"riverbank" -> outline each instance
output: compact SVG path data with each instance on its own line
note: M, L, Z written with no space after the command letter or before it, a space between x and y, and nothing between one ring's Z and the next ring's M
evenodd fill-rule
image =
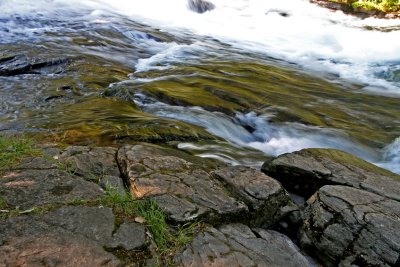
M310 0L310 2L332 10L338 10L348 14L363 18L373 17L391 19L400 19L400 4L391 3L384 6L381 6L372 2L366 1L361 2L357 1L318 0Z
M254 265L297 266L335 265L339 264L395 266L399 261L399 246L400 176L379 168L344 152L326 149L308 149L267 160L261 171L244 167L233 167L217 161L196 157L171 147L142 143L117 148L72 146L61 149L53 145L40 145L42 156L27 157L5 169L0 180L1 210L0 259L5 266L21 265L39 266L43 263L61 266L74 266L85 263L94 266L117 266L121 264L132 266L211 266L215 265L248 266Z

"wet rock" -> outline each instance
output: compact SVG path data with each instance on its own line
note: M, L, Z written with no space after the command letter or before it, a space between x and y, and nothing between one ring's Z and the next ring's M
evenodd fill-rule
M84 177L89 180L98 181L102 177L106 175L116 176L120 176L120 172L116 160L116 155L117 149L110 147L96 147L92 148L85 146L70 146L59 156L59 160L67 164L69 169L75 174Z
M33 169L27 169L25 170L18 170L7 172L0 179L0 194L10 207L16 208L27 209L33 207L50 204L58 204L65 203L77 200L93 200L101 197L104 193L102 189L96 184L86 181L82 178L70 174L64 171L56 169L37 170Z
M256 170L243 167L226 167L212 172L212 176L219 180L232 194L236 198L244 202L248 207L251 214L251 219L250 224L256 226L262 225L267 227L274 223L278 216L279 210L285 206L289 202L289 198L286 192L278 181Z
M197 13L204 13L211 10L215 9L215 5L212 3L208 1L202 0L189 0L188 3L188 5L189 9Z
M24 74L43 74L58 73L62 72L70 61L69 59L62 59L64 58L56 59L29 58L24 55L14 55L16 56L11 56L0 58L0 76L12 76Z
M327 266L398 266L400 255L400 202L369 192L345 186L324 186L309 200L309 204L305 211L301 240L303 246L316 251L315 253L323 262Z
M175 256L175 263L179 266L229 266L233 267L238 266L313 266L313 264L302 255L298 247L287 237L277 232L268 230L256 229L253 230L244 225L238 224L230 224L214 228L209 228L194 238L194 240Z
M347 153L338 150L330 149L305 149L300 151L292 153L284 154L266 163L262 167L262 171L267 174L280 181L285 188L307 198L309 197L324 185L345 185L361 189L394 199L400 200L400 176L383 169Z
M0 221L0 266L80 266L121 266L120 260L110 253L105 251L104 247L111 248L123 247L130 250L146 246L144 227L130 223L123 223L113 236L114 216L110 208L94 207L77 207L69 206L60 208L43 215L19 216Z
M200 168L196 168L196 164L179 157L171 155L160 147L154 146L138 145L132 146L128 145L121 148L118 152L117 158L123 172L128 179L130 185L130 189L137 198L147 197L153 199L162 210L168 215L169 219L175 222L182 223L198 219L210 222L214 222L234 220L239 220L247 214L248 210L246 205L232 197L218 182L211 178L208 173Z

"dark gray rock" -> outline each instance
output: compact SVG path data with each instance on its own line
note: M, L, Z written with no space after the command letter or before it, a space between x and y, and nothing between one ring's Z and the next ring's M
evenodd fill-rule
M236 198L244 202L249 208L251 215L250 225L255 226L263 225L265 227L272 225L281 216L285 214L283 213L278 217L279 210L289 203L289 199L288 195L279 182L272 178L256 170L243 167L225 167L212 172L212 176L219 180L232 194Z
M212 3L208 1L202 0L189 0L188 3L188 5L189 9L197 13L204 13L208 11L215 9L215 5Z
M85 207L64 207L44 215L20 216L11 218L0 222L0 266L115 266L121 263L117 258L103 249L103 246L111 241L111 236L114 226L114 216L109 208Z
M60 204L78 200L93 200L102 196L104 192L99 186L93 183L86 181L82 178L70 174L64 171L56 169L34 170L29 169L25 170L17 170L8 172L3 175L0 180L0 194L10 207L14 208L18 207L23 209L50 204Z
M194 267L201 266L228 266L232 267L241 266L313 266L313 263L308 260L300 251L298 247L287 237L277 232L269 230L256 229L252 231L249 227L241 224L231 224L227 225L223 225L217 228L208 228L193 239L194 240L175 255L175 263L179 266L190 266Z
M134 223L124 223L120 225L113 237L110 247L115 248L122 248L126 250L130 250L142 248L146 245L145 226Z
M17 55L13 56L4 57L0 58L0 76L11 76L25 74L42 74L59 73L63 71L70 61L69 59L62 59L64 58L54 59L30 58L24 55Z
M56 161L53 161L43 157L30 157L23 159L17 166L13 167L13 170L42 170L57 169L58 167L56 163Z
M120 176L119 169L116 160L116 155L117 149L110 147L96 147L92 148L85 146L70 146L59 156L59 160L67 164L73 173L84 177L89 180L98 181L102 177L106 175L116 176Z
M400 176L383 169L347 153L338 150L330 149L305 149L300 151L292 153L284 154L266 163L262 167L262 171L281 182L285 188L307 198L317 191L321 187L325 185L345 185L361 189L394 199L400 200Z
M219 182L211 178L209 174L197 166L197 164L177 156L173 156L161 148L156 146L138 145L132 146L128 145L121 148L118 152L118 160L123 172L128 179L131 191L138 198L148 197L154 200L157 204L168 216L171 221L182 223L199 219L209 222L229 221L230 219L237 220L243 219L248 212L248 208L244 203L233 198Z
M313 251L323 262L327 266L398 266L400 255L400 202L372 193L346 186L324 186L313 196L308 201L309 205L305 210L304 220L302 228L301 241L303 246Z
M113 235L115 218L110 208L77 206L66 206L44 214L24 215L0 221L0 266L93 266L122 266L120 260L103 248L110 250L122 248L128 251L137 250L146 248L145 230L144 226L131 223L123 223Z

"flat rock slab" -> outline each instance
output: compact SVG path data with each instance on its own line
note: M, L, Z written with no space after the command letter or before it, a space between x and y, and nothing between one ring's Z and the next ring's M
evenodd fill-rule
M96 147L92 148L85 146L70 146L59 156L59 160L64 163L70 168L73 173L77 175L82 176L89 180L98 181L102 177L106 175L116 176L116 177L120 176L120 172L116 160L116 155L117 149L110 147Z
M315 254L328 266L399 266L400 262L400 202L372 193L346 186L324 186L313 196L308 201L309 205L305 210L301 241L304 246L317 251Z
M183 223L199 219L205 222L213 223L247 221L256 221L251 217L255 214L264 216L259 222L271 222L275 220L274 216L278 208L285 205L288 201L288 197L278 183L268 176L258 172L256 178L249 176L254 176L256 172L249 169L226 169L210 174L210 168L203 168L205 164L201 158L191 158L183 153L172 152L161 147L150 145L137 145L133 146L125 146L118 151L118 161L123 173L129 180L131 192L138 198L148 197L154 200L161 209L165 211L171 221L179 223ZM243 183L233 181L236 179L250 182L248 186ZM271 213L260 214L269 208ZM230 178L222 173L230 173ZM257 194L261 194L257 200Z
M258 229L253 229L241 224L231 224L227 225L223 225L217 228L209 228L194 238L192 242L181 251L177 253L174 260L177 266L188 266L192 267L211 266L228 266L233 267L246 266L283 266L287 267L314 266L300 251L298 247L287 237L275 231Z
M143 226L131 223L125 223L115 230L114 216L110 208L66 206L43 215L26 215L10 218L0 222L0 266L116 266L121 265L120 260L104 249L123 248L127 250L139 249L146 246L145 231Z
M400 176L383 169L345 152L333 149L306 149L292 153L284 154L264 164L262 168L262 171L280 181L285 188L307 198L316 192L321 187L325 185L345 185L369 191L387 197L400 200Z
M26 169L24 170L17 170L6 173L0 178L0 194L9 207L25 209L51 204L62 204L77 200L85 200L85 201L97 199L103 195L104 191L97 184L86 181L80 177L72 175L64 171L56 169L37 170L33 169Z

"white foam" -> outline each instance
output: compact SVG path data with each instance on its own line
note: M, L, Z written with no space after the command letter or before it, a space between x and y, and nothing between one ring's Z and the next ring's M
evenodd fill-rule
M168 32L179 34L189 33L214 37L243 50L261 53L297 63L314 70L332 72L343 78L366 84L366 90L400 96L400 81L387 79L381 76L382 66L400 66L400 30L387 32L366 30L366 26L381 27L400 27L400 20L369 19L363 20L319 7L304 0L211 0L217 7L213 10L200 15L187 9L187 0L137 0L131 1L119 0L3 0L0 3L0 19L17 15L53 17L62 20L69 21L74 18L73 12L90 11L86 18L92 22L107 22L103 15L120 14L121 21L126 16L133 20L149 24ZM387 70L389 77L391 70ZM141 63L137 66L141 69Z
M396 139L384 149L383 158L383 162L379 163L378 165L384 168L391 170L392 172L400 174L400 137Z
M365 159L370 160L374 157L370 152L357 146L348 140L344 135L337 131L293 123L285 125L273 125L268 122L270 115L258 116L254 113L240 114L233 118L221 113L207 111L199 107L189 107L173 106L158 102L147 97L141 94L136 94L135 97L137 105L141 107L143 111L162 117L179 120L196 125L201 126L209 132L235 145L256 149L262 151L268 155L276 156L285 153L296 151L305 148L334 148L349 152L362 157ZM246 130L246 127L250 127L253 131Z
M399 81L387 81L378 75L382 65L393 64L400 65L400 37L399 30L390 32L372 31L365 30L366 26L383 27L396 26L400 27L400 21L396 20L371 19L363 20L345 15L340 12L333 12L316 6L302 0L266 0L212 0L217 9L201 14L196 14L187 8L185 0L176 0L164 1L156 0L136 1L114 0L101 0L100 2L106 3L119 12L172 32L182 32L189 31L199 35L212 36L247 51L250 50L298 63L311 69L327 71L335 73L346 79L367 84L366 89L385 94L395 94L400 95ZM282 16L278 13L288 13L287 17Z

